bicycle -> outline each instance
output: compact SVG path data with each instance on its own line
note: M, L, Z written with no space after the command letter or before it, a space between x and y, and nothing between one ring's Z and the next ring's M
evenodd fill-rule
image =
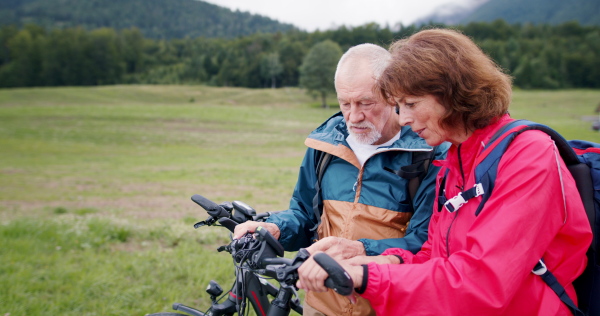
M258 316L287 316L293 310L299 314L304 312L298 296L296 285L298 278L297 270L300 266L310 255L305 249L301 249L293 259L284 258L284 250L280 243L265 229L259 227L253 235L249 233L236 240L232 240L229 244L218 248L219 252L225 251L231 254L235 268L235 278L234 283L230 290L224 294L221 286L214 280L210 281L206 291L210 296L212 302L210 307L207 311L203 312L195 308L178 303L174 303L172 307L175 311L182 312L187 314L166 312L150 314L145 316L228 316L236 314L240 316L246 315L250 306ZM227 202L218 204L196 193L191 199L209 213L209 218L194 224L194 228L199 228L203 226L223 226L233 233L236 225L249 220L263 222L270 216L277 212L268 212L257 215L255 209L240 201ZM323 253L314 255L314 260L330 274L324 285L343 295L349 295L352 291L352 280L343 268L329 256ZM267 278L279 282L279 288L266 280Z

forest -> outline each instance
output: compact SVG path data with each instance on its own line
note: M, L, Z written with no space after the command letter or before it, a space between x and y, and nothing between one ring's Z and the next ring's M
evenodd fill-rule
M333 30L309 32L295 30L273 33L260 33L232 38L189 37L181 39L157 39L145 37L138 28L119 29L103 28L89 30L79 27L56 29L47 29L39 25L29 24L23 26L9 25L0 28L0 87L69 86L83 86L121 84L202 84L207 85L257 88L268 87L301 86L300 70L305 58L312 47L325 41L333 42L342 51L361 43L374 43L387 48L394 41L407 36L423 28L448 27L443 25L397 26L393 29L372 23L353 28L343 27ZM452 27L473 38L475 42L513 77L515 86L522 89L600 88L600 26L584 26L575 21L557 25L543 24L509 24L501 19L493 22L476 22Z

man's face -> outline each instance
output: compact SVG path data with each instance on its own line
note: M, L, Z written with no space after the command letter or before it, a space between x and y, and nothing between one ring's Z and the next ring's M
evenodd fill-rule
M335 84L338 100L342 112L347 124L348 131L359 143L376 145L384 143L391 139L399 130L397 123L398 119L396 114L394 108L376 96L372 91L375 83L373 76L372 71L365 62L348 60L342 67L338 73Z

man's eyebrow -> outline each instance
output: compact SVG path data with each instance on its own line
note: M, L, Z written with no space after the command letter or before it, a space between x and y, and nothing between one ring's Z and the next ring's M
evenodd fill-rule
M372 96L364 96L357 100L357 101L361 102L364 101L376 101L376 98ZM336 99L340 102L344 102L347 101L346 99L337 97L339 98Z

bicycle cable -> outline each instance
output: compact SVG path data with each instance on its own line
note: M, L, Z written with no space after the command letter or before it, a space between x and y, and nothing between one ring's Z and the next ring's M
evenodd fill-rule
M241 258L239 258L239 264L237 264L234 258L234 265L236 268L236 279L238 279L238 275L242 274L239 278L241 282L241 287L239 295L241 299L237 305L238 313L239 316L243 316L249 312L247 309L250 307L245 303L247 299L245 294L246 289L246 285L245 270L251 270L244 267L244 265L252 255L260 246L259 244L255 244L252 248L239 250L236 255L241 252Z

